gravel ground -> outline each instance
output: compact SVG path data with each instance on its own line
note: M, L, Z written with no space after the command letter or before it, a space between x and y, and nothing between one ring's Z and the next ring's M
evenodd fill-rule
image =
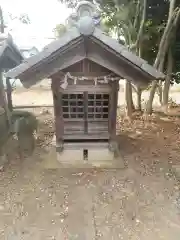
M35 152L32 156L20 160L15 150L9 156L9 163L0 175L0 240L37 240L62 239L95 240L99 239L108 240L124 239L129 240L170 240L179 240L180 232L180 204L179 183L172 171L172 166L179 163L179 141L180 121L177 119L156 117L149 122L144 122L137 115L131 123L122 118L118 118L118 127L121 132L119 143L122 155L127 167L123 170L115 169L46 169L44 163L47 156L53 134L52 114L38 109L34 110L38 117L40 123Z

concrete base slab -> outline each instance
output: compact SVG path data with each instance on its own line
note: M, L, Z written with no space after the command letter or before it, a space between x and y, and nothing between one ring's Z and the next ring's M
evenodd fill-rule
M88 162L101 161L113 161L114 159L114 153L110 152L109 149L88 149Z
M84 161L83 152L83 151L78 149L76 150L68 149L70 150L63 150L63 152L59 153L57 151L57 159L60 163L67 162L71 163L72 162L82 162Z
M105 160L101 158L98 159L97 157L88 161L86 161L81 158L77 158L80 156L82 157L81 152L80 150L66 150L63 155L57 152L56 153L56 148L51 148L51 149L48 154L44 160L41 164L43 168L48 169L52 169L71 168L81 168L85 169L90 168L116 168L121 169L125 168L123 159L121 157L115 158L106 158ZM73 151L78 151L76 152Z
M58 153L57 151L57 159L59 163L60 163L62 167L71 167L73 166L81 168L90 168L94 167L109 168L124 168L124 162L122 158L121 157L115 158L114 159L114 154L107 149L103 149L97 150L98 149L92 150L94 149L88 149L88 157L86 161L84 158L83 153L83 149L75 150L71 150L65 150L61 153Z
M117 158L115 158L114 153L109 150L108 146L108 142L104 143L91 143L86 143L68 144L64 144L64 148L62 152L55 151L57 150L57 146L55 143L55 138L53 138L52 145L52 147L47 157L43 164L44 164L45 168L51 169L58 168L92 168L96 167L105 168L124 168L124 162L121 156Z

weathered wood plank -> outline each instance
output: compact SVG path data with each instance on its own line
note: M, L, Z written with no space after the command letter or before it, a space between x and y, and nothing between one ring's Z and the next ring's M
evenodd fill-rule
M73 134L75 135L70 134L64 135L64 140L86 140L90 139L88 140L98 139L105 140L109 140L109 134L105 133L100 133L96 134Z
M64 93L81 93L87 90L87 86L88 88L88 92L91 93L109 93L110 91L109 85L108 84L106 85L107 84L104 84L100 85L95 85L97 86L93 85L89 86L85 85L78 85L78 87L74 85L68 85L68 88L66 89L60 89L60 88L59 86L59 90L63 92Z
M89 42L89 48L92 49L88 51L88 56L87 54L88 59L89 59L94 62L101 65L106 68L110 70L122 78L127 79L134 82L138 83L139 81L142 85L143 81L146 84L152 80L152 79L151 75L148 74L143 71L141 71L135 66L130 66L130 62L129 64L118 58L118 56L105 49L101 48L100 49L98 45L95 41L94 43Z
M109 131L111 140L113 140L113 142L116 138L116 126L117 110L118 94L118 89L119 85L118 82L113 82L112 85L112 93L110 97L109 115Z
M89 130L89 125L87 119L88 121L88 92L86 92L88 91L84 92L84 134L87 134Z
M56 88L55 89L56 85L55 82L52 82L52 90L53 98L54 108L55 124L56 140L57 142L61 142L63 141L64 127L63 115L62 108L62 103L61 105L62 97L62 93L58 92Z

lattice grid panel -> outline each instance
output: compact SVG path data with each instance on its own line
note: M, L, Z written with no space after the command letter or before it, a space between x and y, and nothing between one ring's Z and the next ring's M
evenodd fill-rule
M88 119L108 119L108 114L109 98L109 94L88 94Z
M109 109L109 94L87 94L88 98L86 99L84 94L63 94L62 102L63 112L63 116L64 118L81 119L85 118L85 110L87 113L87 120L100 119L108 119ZM86 110L84 109L87 108Z
M84 97L83 99L83 94L63 94L62 102L63 112L63 117L66 118L84 118L84 107L83 103Z

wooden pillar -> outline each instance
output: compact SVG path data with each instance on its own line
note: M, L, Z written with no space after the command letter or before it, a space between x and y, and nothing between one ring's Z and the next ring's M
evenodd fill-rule
M4 108L5 100L4 88L3 79L2 71L0 68L0 106Z
M12 87L10 81L10 79L8 78L6 78L6 82L7 94L8 107L10 112L14 111L13 110L12 97Z
M117 110L118 98L119 82L117 81L115 81L111 83L112 91L110 97L110 106L109 121L109 125L110 141L110 147L113 148L113 152L116 145L116 126L117 114Z
M58 146L62 147L63 145L64 126L63 116L62 105L62 93L60 91L60 85L58 79L52 79L52 85L51 85L53 97L54 109L55 125L56 143Z
M8 139L8 132L10 127L11 121L11 120L8 107L7 105L5 93L3 81L3 71L0 67L0 110L2 106L2 112L4 115L3 111L5 111L5 119L3 119L3 115L2 114L1 119L3 124L5 120L5 126L7 123L7 131L6 133L6 129L4 129L4 135L1 131L1 135L0 137L3 139L0 139L0 169L2 169L3 165L5 162L6 158L4 154L4 148L6 136ZM2 132L2 129L1 130ZM6 135L7 134L7 137Z
M11 119L7 103L6 98L6 97L3 81L3 72L1 68L0 70L0 106L4 108L6 114L7 122L10 127L11 123Z

